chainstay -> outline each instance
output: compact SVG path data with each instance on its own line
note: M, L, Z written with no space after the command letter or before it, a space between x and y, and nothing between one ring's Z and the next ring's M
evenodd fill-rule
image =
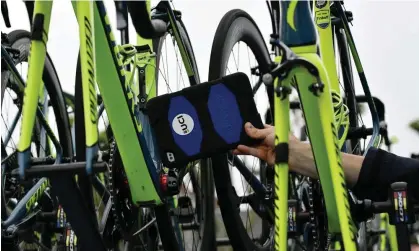
M311 229L313 240L313 244L314 250L322 250L328 251L330 244L330 236L328 233L324 238L322 243L320 239L323 237L320 234L323 230L326 234L328 230L326 226L326 222L327 221L323 222L323 226L320 226L319 221L320 217L325 217L320 214L319 210L318 205L315 205L314 198L319 195L322 196L322 193L314 195L313 191L315 190L315 180L314 182L309 178L307 179L308 185L309 212ZM318 188L321 189L320 183ZM326 245L322 245L323 242ZM320 199L322 198L317 198Z

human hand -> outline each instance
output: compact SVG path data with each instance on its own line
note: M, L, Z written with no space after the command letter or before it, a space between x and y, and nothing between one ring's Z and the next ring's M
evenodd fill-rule
M273 126L269 125L265 125L264 129L255 128L250 122L245 124L245 130L248 135L253 138L263 140L259 145L251 146L239 145L233 152L233 154L240 155L251 155L261 159L265 161L270 165L274 165L275 161L275 130ZM294 135L290 133L289 141L290 147L295 144L300 142Z

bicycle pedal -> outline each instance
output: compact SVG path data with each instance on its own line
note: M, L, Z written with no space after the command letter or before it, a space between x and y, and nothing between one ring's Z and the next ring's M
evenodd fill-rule
M177 207L173 209L173 216L177 216L179 221L179 223L183 224L188 223L192 223L194 220L194 210L191 199L187 196L183 196L178 198L178 203Z

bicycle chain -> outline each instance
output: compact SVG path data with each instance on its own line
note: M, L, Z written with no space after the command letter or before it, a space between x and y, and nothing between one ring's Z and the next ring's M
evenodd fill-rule
M313 240L313 245L314 249L312 250L320 250L320 244L321 246L320 237L321 239L320 233L323 231L327 232L327 228L325 222L324 223L323 229L318 229L322 226L319 226L318 222L318 218L321 217L325 217L320 215L319 214L318 210L314 204L314 198L313 191L315 184L316 181L313 182L309 177L308 179L308 184L309 184L308 188L309 212L311 228ZM327 234L324 240L326 244L323 250L327 251L329 247L330 243L330 238L329 234Z
M114 154L116 150L116 144L115 140L111 140L108 164L108 182L106 182L107 187L110 194L112 215L114 219L114 227L118 230L120 230L119 219L117 212L116 213L115 200L116 195L114 192L113 179L112 170L114 158Z
M318 249L319 241L318 243L319 236L317 231L316 231L318 227L317 225L317 221L315 219L314 207L313 196L313 187L312 182L310 178L308 178L308 200L310 221L312 234L314 250L316 250Z
M113 232L117 231L121 234L124 239L130 239L131 235L130 231L125 228L129 224L122 215L121 209L122 205L118 205L120 197L116 192L116 184L114 181L114 175L119 170L113 170L115 162L115 155L117 151L117 148L115 139L112 139L110 145L109 159L108 170L108 182L106 183L109 193L110 191L111 207L112 214L114 221L114 227Z

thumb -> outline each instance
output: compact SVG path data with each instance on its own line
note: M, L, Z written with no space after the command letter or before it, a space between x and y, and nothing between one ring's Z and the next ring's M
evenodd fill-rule
M260 129L256 128L249 122L248 121L245 125L245 129L247 134L251 137L257 139L264 139L269 134L269 130L267 129Z

